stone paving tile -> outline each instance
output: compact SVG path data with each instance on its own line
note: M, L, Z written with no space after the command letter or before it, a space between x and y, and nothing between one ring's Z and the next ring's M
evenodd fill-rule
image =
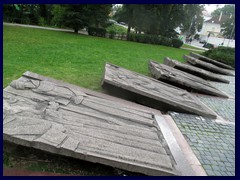
M235 76L230 76L220 75L221 77L229 81L234 84L235 82Z
M197 95L200 100L201 101L214 111L220 116L226 120L233 122L235 122L235 101L231 99L226 100L226 99L219 98L215 97L209 97Z
M230 84L215 82L210 82L214 87L225 93L230 96L234 97L235 99L235 84L231 83Z
M200 116L187 114L182 114L171 112L170 114L174 120L180 130L192 149L198 159L209 176L235 176L235 125L229 124L223 124L215 122L213 119L204 118Z

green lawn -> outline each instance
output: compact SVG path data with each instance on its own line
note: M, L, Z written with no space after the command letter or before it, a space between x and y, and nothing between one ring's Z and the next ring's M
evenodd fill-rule
M104 66L105 62L109 62L137 72L148 75L147 60L152 59L162 63L164 57L166 56L183 61L182 56L190 52L187 50L179 49L163 46L143 44L139 43L117 40L95 37L70 33L36 29L21 27L3 26L3 56L4 62L3 64L4 88L13 80L18 78L26 71L30 71L78 85L87 88L100 91L101 89L100 83L103 75Z

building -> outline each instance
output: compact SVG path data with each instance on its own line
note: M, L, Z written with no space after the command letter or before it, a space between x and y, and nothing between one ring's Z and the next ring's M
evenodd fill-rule
M210 36L215 37L222 37L221 30L221 25L226 21L227 17L225 15L221 15L219 16L210 18L210 19L205 20L203 24L202 29L200 32L200 37L204 37L209 35L210 32Z

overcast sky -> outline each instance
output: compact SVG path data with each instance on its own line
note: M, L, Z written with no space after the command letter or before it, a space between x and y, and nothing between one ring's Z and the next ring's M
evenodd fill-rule
M225 4L205 4L205 9L209 12L211 13L212 12L216 9L219 8L223 7Z

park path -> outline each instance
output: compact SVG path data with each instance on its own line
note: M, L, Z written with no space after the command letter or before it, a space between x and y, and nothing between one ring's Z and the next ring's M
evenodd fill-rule
M4 22L3 25L12 26L27 27L31 28L42 29L56 31L70 32L74 32L72 31L74 30L70 29L54 28L52 27L46 27L34 25L19 24L15 23L8 23ZM88 32L83 30L81 30L77 33L81 34L88 35Z

